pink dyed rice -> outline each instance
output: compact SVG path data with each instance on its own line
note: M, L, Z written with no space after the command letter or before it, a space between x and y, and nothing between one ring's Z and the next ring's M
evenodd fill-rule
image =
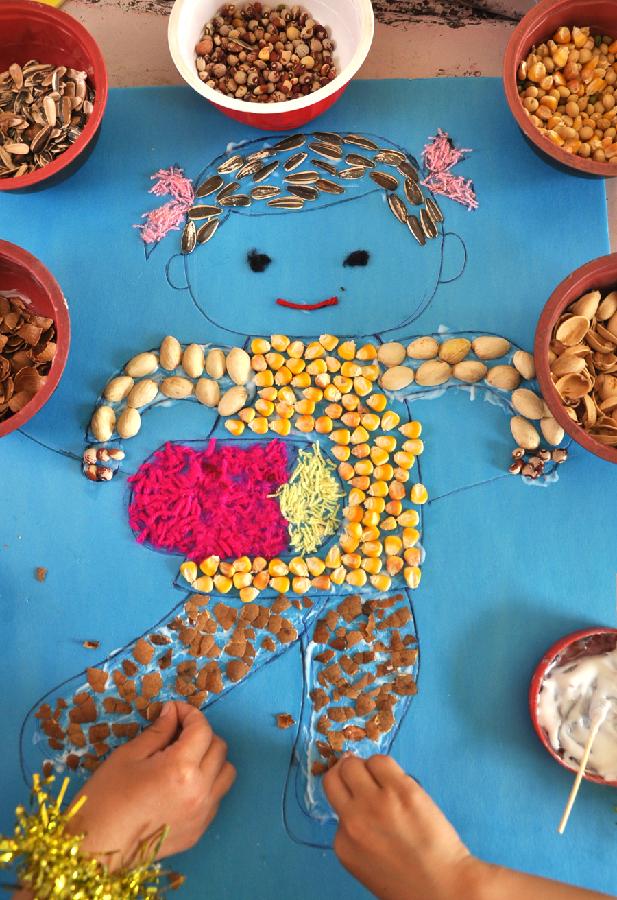
M149 192L159 197L169 195L174 199L142 215L146 222L135 226L140 229L142 240L147 244L156 243L166 236L171 230L178 230L194 200L194 191L191 181L185 177L181 168L171 166L167 171L162 169L150 177L156 182Z
M421 183L434 193L444 196L466 206L470 211L479 207L473 184L470 180L457 175L453 175L450 170L462 160L464 156L472 151L468 149L459 149L455 147L447 133L439 129L437 135L431 138L429 143L425 147L422 154L424 164L429 174Z

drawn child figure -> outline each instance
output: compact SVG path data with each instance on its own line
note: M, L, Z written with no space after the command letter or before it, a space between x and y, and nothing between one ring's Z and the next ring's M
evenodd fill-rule
M301 649L305 696L286 791L286 822L294 838L326 845L333 818L322 788L322 776L346 750L364 756L388 751L416 690L418 650L411 596L421 578L423 511L428 495L421 474L422 427L412 414L411 402L456 387L486 392L513 415L513 431L526 445L511 465L529 480L548 477L565 452L542 449L536 426L519 414L533 405L547 440L556 445L562 440L534 390L532 358L500 335L469 333L413 336L410 326L432 302L440 285L461 275L466 257L462 239L445 231L443 214L423 180L418 162L401 148L376 136L316 134L255 141L215 159L191 186L172 169L160 183L175 192L174 200L147 221L155 235L182 218L182 250L166 266L170 285L187 293L207 321L229 337L225 343L204 342L208 331L184 348L168 336L159 348L135 348L136 355L104 389L91 422L83 468L91 480L111 481L125 455L122 441L137 434L150 409L178 400L203 405L199 441L165 444L140 466L130 480L129 521L139 542L183 559L177 584L185 594L162 624L149 626L137 640L36 703L24 726L22 751L30 761L33 733L43 731L54 764L93 771L109 750L158 716L162 701L177 697L204 708L295 643Z

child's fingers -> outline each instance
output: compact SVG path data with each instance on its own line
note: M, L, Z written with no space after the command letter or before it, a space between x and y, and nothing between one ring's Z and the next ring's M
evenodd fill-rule
M214 782L224 766L227 758L227 743L215 734L203 758L200 763L200 768L203 774L210 783Z
M351 793L341 778L340 773L340 762L324 775L323 782L324 791L329 802L337 814L340 815L345 807L351 800Z
M136 759L144 759L166 748L174 739L178 726L178 712L177 705L172 702L166 702L157 720L139 735L127 743L123 749L124 753Z
M193 763L198 766L205 755L213 739L213 730L204 715L196 708L186 703L177 703L177 714L180 731L176 741L169 751L175 755L181 756L186 762Z
M376 789L379 786L368 769L364 760L354 756L346 756L340 760L337 766L342 780L352 796L356 796L370 792Z
M212 787L211 794L211 798L217 805L223 797L227 794L235 781L237 773L235 767L228 761L226 761L219 773Z
M366 760L366 766L372 776L379 786L383 788L389 786L400 786L402 782L407 776L400 766L391 757L383 755L375 755Z

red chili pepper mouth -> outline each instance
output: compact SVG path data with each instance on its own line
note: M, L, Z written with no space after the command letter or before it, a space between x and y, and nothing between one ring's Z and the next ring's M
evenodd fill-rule
M285 307L298 310L311 311L321 309L326 307L338 305L338 298L335 296L331 297L331 298L311 304L304 304L295 302L280 298L276 299L277 304Z

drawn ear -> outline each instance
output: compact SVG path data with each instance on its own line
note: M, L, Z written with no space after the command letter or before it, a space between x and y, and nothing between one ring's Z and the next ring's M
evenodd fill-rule
M188 290L188 285L184 254L178 253L170 258L166 265L166 274L167 280L171 287L177 290Z
M444 238L442 264L439 281L440 284L447 284L456 281L463 273L465 269L467 261L467 251L466 246L462 238L457 233L451 232L445 232Z

